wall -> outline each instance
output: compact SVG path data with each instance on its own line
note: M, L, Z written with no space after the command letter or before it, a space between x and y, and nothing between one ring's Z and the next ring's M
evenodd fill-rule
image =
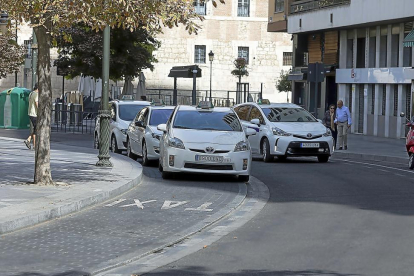
M173 88L173 78L167 78L170 69L174 66L190 65L194 64L194 45L206 45L206 54L212 50L214 54L214 60L212 64L212 88L214 97L214 90L235 91L238 78L229 73L234 69L233 61L238 57L238 47L249 47L249 62L248 66L249 76L242 78L242 82L249 83L250 91L259 91L263 82L263 97L282 102L286 102L286 93L278 93L275 86L281 70L287 70L291 67L283 67L283 52L292 52L291 35L280 33L267 33L267 22L268 2L264 0L251 1L250 17L237 17L237 0L227 1L225 5L219 4L216 10L211 8L211 2L207 2L207 12L206 21L200 22L202 28L197 35L189 35L184 28L165 29L163 34L157 38L163 43L161 47L155 54L158 60L153 72L145 70L147 88ZM209 90L210 84L210 63L206 55L206 64L197 64L202 70L202 77L197 79L197 90ZM177 84L179 89L192 89L192 79L178 79Z

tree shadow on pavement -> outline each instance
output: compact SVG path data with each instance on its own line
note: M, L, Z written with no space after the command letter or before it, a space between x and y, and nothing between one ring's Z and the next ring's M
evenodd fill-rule
M73 270L71 271L63 272L55 274L53 274L47 273L47 274L35 272L23 272L18 274L14 274L11 276L89 276L92 274L83 271Z
M205 268L201 267L189 267L184 269L174 269L168 270L161 272L149 273L143 274L150 276L171 276L175 275L186 276L202 276L206 275L225 276L274 276L356 276L360 274L341 273L325 270L299 270L295 271L289 270L274 271L262 270L242 270L237 272L221 273L211 272L205 271Z

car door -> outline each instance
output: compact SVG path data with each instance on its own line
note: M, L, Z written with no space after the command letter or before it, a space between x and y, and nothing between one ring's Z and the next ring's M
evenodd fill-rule
M135 117L133 121L130 123L129 128L129 133L128 133L130 141L131 148L133 153L137 153L138 148L137 143L137 128L135 124L136 120L137 122L140 114L139 112Z
M142 143L145 136L145 132L148 120L149 110L148 108L143 108L145 109L141 110L140 115L138 118L138 122L142 122L142 125L140 126L136 126L137 139L138 143L138 147L137 151L139 155L142 155L142 149L143 143Z
M257 125L251 124L251 128L255 129L257 133L248 137L252 151L252 153L260 153L260 142L265 132L266 124L265 126L265 121L262 113L260 109L255 106L253 106L249 114L248 120L249 122L254 119L258 119L261 125Z

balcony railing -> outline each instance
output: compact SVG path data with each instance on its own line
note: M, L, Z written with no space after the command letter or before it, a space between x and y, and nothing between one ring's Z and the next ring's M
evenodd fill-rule
M292 4L291 3L290 12L292 14L303 12L304 12L321 9L336 6L345 5L349 5L351 1L352 0L316 0L318 1L312 0L306 0L302 1L297 1Z

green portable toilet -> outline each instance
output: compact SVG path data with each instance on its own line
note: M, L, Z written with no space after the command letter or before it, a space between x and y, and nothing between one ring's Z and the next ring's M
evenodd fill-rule
M4 91L0 93L0 128L22 129L26 129L30 127L30 123L28 113L28 107L29 95L31 91L25 88L16 87Z

